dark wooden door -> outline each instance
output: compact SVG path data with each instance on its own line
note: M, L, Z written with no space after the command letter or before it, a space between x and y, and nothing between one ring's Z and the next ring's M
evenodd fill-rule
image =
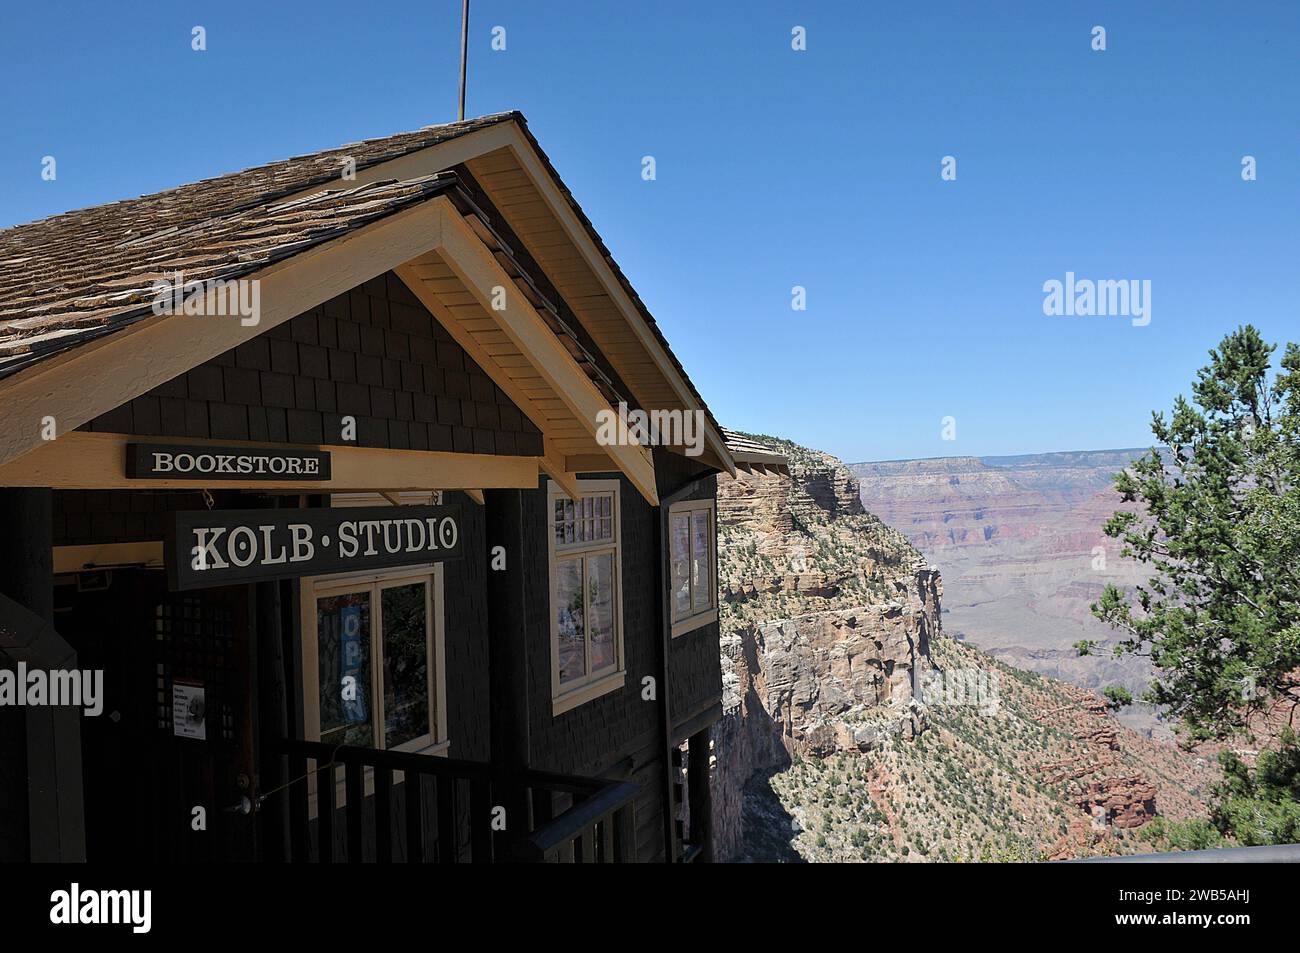
M78 650L80 667L104 670L106 707L100 717L83 719L83 763L89 860L149 860L176 862L254 859L253 818L227 809L237 805L254 777L248 588L243 586L184 593L168 593L161 571L117 570L106 590L75 593L59 616L65 636ZM178 727L173 688L182 686L182 700L191 702ZM205 824L197 823L195 808L203 808Z

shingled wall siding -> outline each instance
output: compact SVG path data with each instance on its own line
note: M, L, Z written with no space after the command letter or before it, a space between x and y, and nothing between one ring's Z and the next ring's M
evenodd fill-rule
M674 727L688 720L710 706L721 702L722 684L720 657L720 624L715 621L671 639L669 651L669 711ZM716 499L716 477L708 476L698 482L693 490L684 496L680 502L705 499ZM669 538L668 533L669 506L661 509L665 538Z
M448 735L452 744L448 756L459 759L486 761L490 759L487 579L485 522L483 509L459 491L444 494L445 503L460 505L464 558L444 563L445 689L447 693Z
M80 429L143 435L533 456L543 453L542 435L391 271L294 318L91 421ZM356 417L356 442L342 440L342 417ZM198 322L235 318L197 317L186 319Z
M200 492L108 490L54 490L53 495L52 546L132 542L163 539L171 510L202 510L206 504ZM255 507L259 505L255 496L218 491L213 496L221 508Z
M646 676L657 676L654 556L655 512L626 480L621 480L620 504L622 576L620 594L622 602L623 637L626 678L623 688L606 694L557 716L553 715L551 676L551 617L545 480L541 490L524 494L524 521L528 550L523 564L529 568L526 585L531 761L535 769L592 776L614 775L629 777L642 785L635 809L637 854L640 861L662 860L664 844L662 810L663 775L659 704L641 699L641 680ZM618 474L586 475L582 478L611 478Z

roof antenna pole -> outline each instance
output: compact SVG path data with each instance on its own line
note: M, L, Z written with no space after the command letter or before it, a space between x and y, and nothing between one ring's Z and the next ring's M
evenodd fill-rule
M469 0L463 0L462 7L461 51L460 70L459 99L458 120L465 120L465 97L468 45Z

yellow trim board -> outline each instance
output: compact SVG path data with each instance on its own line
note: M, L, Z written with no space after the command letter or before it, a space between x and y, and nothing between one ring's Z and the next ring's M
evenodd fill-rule
M53 569L54 574L79 572L94 568L135 565L151 566L161 568L163 564L163 543L159 540L123 543L71 545L52 547Z
M49 442L0 467L0 486L33 486L63 489L165 489L197 491L202 488L319 493L355 490L386 492L441 489L536 488L539 458L527 456L509 456L320 445L259 443L240 441L181 440L114 433L73 432ZM131 442L148 442L160 439L182 447L241 446L288 450L319 450L331 453L331 481L221 480L185 480L131 479L125 476L126 445Z
M433 202L444 209L440 247L446 262L517 349L524 354L590 437L595 438L600 428L598 414L612 412L608 401L590 380L476 234L445 198ZM614 417L618 433L614 442L600 446L651 505L657 505L657 489L651 453L631 439L622 417ZM499 300L504 298L504 309L492 307ZM562 460L557 469L564 472Z

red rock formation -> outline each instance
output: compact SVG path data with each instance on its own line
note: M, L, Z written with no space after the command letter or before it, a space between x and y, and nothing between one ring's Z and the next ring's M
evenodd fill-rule
M1152 819L1157 813L1156 803L1157 786L1141 775L1131 775L1097 778L1090 781L1086 790L1077 801L1079 807L1095 819L1121 829L1130 829L1140 827Z

